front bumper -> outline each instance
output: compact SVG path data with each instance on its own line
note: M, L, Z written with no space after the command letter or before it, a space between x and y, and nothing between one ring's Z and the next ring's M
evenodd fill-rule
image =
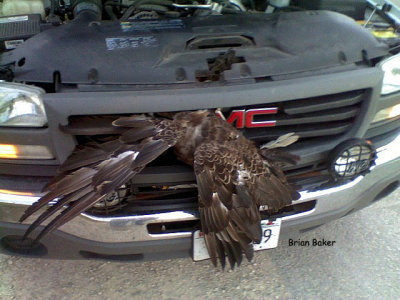
M61 227L61 229L45 237L42 241L43 245L40 251L24 252L11 250L7 242L7 237L23 234L29 223L19 224L17 221L27 207L39 198L36 196L20 195L0 193L0 251L12 254L24 254L32 256L75 259L80 258L97 258L138 260L147 259L186 256L191 253L191 231L183 231L158 234L150 234L147 225L156 223L181 222L197 220L197 211L180 211L143 215L106 218L101 218L83 214ZM376 164L366 176L360 176L351 182L332 188L310 192L306 191L301 192L301 197L295 204L312 201L316 201L315 207L308 211L282 218L282 236L296 233L317 227L332 220L337 219L366 206L382 198L397 188L400 182L400 131L396 137L385 145L378 148Z

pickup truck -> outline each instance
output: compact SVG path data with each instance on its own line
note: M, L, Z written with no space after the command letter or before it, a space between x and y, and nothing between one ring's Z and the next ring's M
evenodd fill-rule
M307 231L361 209L391 193L400 185L400 5L394 1L362 0L343 1L337 0L290 1L270 0L88 0L2 0L0 13L0 252L16 255L68 259L93 258L139 260L187 256L192 254L193 232L199 229L196 186L193 170L180 162L168 151L104 200L49 235L33 246L20 238L34 218L18 223L25 209L40 198L42 189L76 147L113 140L119 131L110 124L120 116L145 113L154 114L214 108L230 123L242 131L245 136L261 145L292 131L301 138L287 149L301 159L295 166L284 166L286 177L300 192L302 197L269 218L279 219L281 237Z

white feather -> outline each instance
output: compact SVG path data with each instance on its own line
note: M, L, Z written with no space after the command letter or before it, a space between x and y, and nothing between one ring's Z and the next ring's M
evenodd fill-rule
M299 136L292 132L281 136L277 139L273 141L271 141L263 145L261 145L260 149L271 149L281 147L286 147L296 142L299 138Z

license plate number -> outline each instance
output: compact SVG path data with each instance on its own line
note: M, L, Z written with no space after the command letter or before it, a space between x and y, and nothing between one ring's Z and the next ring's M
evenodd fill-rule
M270 249L275 248L278 246L280 230L281 226L281 219L279 218L273 221L265 220L261 221L262 235L262 241L258 244L253 244L255 252L256 251ZM204 260L210 258L205 242L203 233L198 230L193 233L193 261L199 261Z

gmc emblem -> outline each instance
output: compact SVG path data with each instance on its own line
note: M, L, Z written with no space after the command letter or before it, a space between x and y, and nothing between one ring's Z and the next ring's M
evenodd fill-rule
M226 121L234 126L239 129L246 128L271 127L276 126L276 121L254 121L254 115L264 115L277 114L278 108L276 107L271 108L250 109L248 110L233 110L230 114Z

